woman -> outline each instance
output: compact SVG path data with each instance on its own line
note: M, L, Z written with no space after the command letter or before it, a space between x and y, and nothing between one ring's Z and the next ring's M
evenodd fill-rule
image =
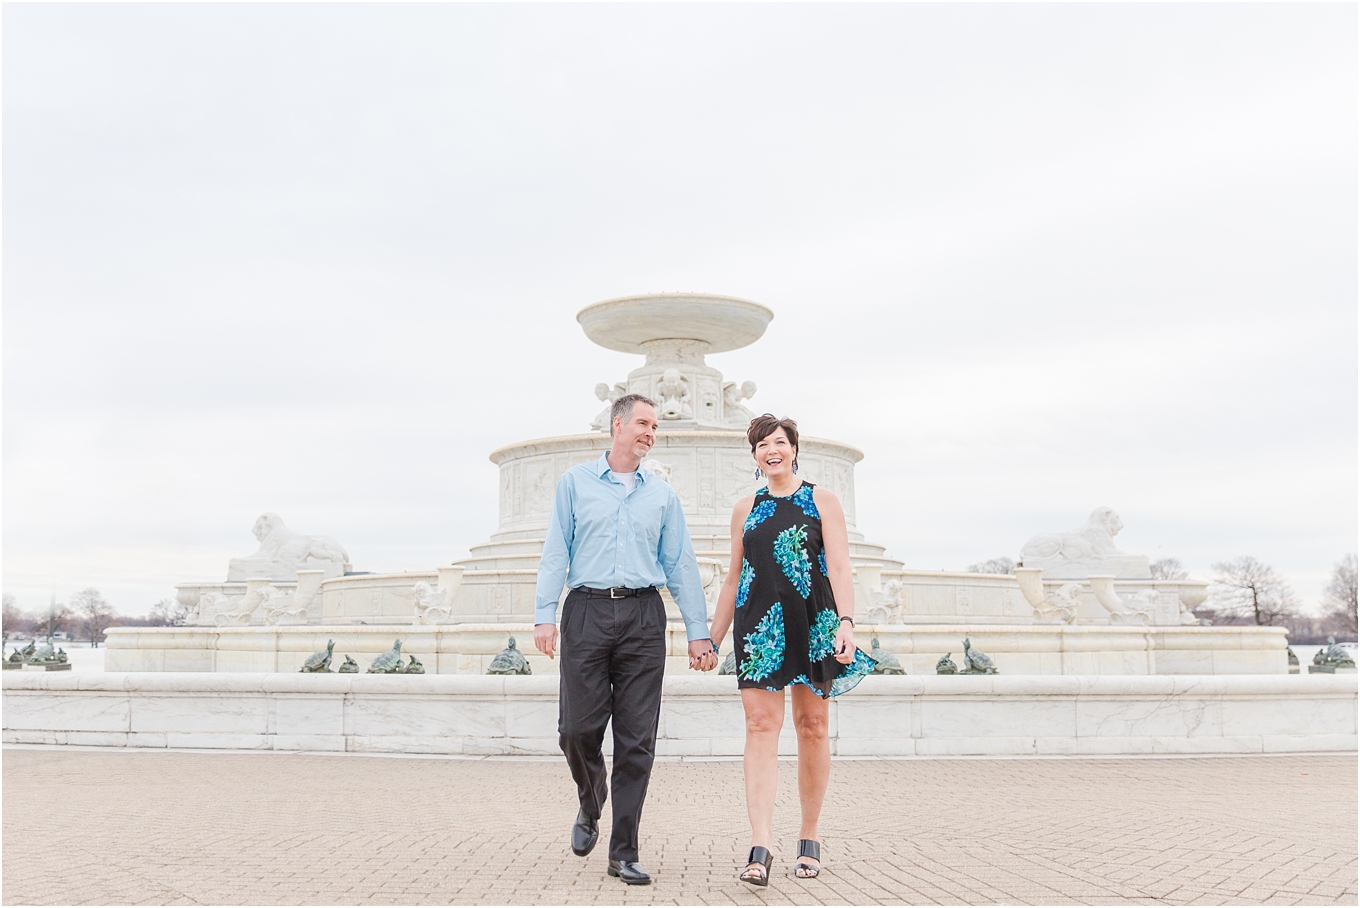
M765 474L769 485L735 505L731 522L732 560L715 609L710 639L720 642L732 624L738 679L746 720L744 766L752 845L740 880L759 886L767 886L770 870L778 740L785 712L784 687L791 687L793 714L798 740L798 771L802 821L795 875L811 879L820 873L820 846L816 831L829 776L828 698L848 691L876 664L854 646L854 596L844 511L833 493L797 478L798 434L795 422L765 414L752 421L747 432L758 474Z

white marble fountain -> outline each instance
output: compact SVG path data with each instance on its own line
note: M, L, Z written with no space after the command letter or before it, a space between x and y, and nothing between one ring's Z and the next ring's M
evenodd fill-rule
M736 350L759 340L774 313L755 302L714 295L662 294L613 299L587 307L576 316L588 338L603 347L646 357L624 380L596 385L601 410L584 434L518 442L491 452L499 471L499 527L466 559L422 573L356 574L342 545L327 537L295 533L275 514L263 514L253 526L260 550L231 562L226 580L180 584L179 600L192 609L188 627L110 629L106 665L109 671L296 671L306 657L335 639L336 664L347 653L364 665L399 638L432 674L482 674L510 635L530 640L536 572L555 484L567 467L597 458L608 446L608 407L624 393L642 393L659 402L662 431L644 466L674 486L683 502L712 608L728 562L730 511L737 499L756 488L745 433L756 383L730 381L704 361L707 354ZM1023 545L1014 576L910 570L868 539L856 526L854 467L864 454L844 442L804 436L800 446L801 475L836 492L847 512L863 646L873 637L912 674L933 674L936 661L968 637L1008 675L1286 674L1287 670L1283 629L1201 626L1191 609L1205 599L1205 582L1152 579L1146 557L1123 553L1113 543L1122 526L1115 511L1099 507L1075 530L1036 535ZM685 666L684 630L676 619L670 630L671 668ZM528 651L535 673L555 672L555 663Z

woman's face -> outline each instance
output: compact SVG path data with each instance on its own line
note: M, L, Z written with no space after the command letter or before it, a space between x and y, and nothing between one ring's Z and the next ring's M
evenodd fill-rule
M772 479L792 474L792 466L798 451L790 442L782 426L769 435L757 442L754 453L755 460L763 472Z

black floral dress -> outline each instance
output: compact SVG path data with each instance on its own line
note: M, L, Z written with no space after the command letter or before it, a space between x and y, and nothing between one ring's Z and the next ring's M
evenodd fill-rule
M847 692L872 670L876 663L859 649L848 666L834 659L834 640L841 624L828 577L823 544L821 519L814 500L813 485L804 481L796 492L786 497L773 496L766 487L759 491L742 530L743 560L736 601L734 632L739 687L778 691L791 684L802 683L823 698Z

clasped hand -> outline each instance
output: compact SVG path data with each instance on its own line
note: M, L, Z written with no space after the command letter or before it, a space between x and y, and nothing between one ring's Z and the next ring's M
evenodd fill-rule
M689 667L693 670L708 672L717 667L718 661L716 654L709 639L691 641L688 643Z

